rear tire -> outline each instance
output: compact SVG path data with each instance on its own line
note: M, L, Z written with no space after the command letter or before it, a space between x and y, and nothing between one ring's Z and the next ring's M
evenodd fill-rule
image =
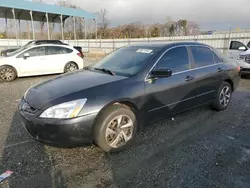
M79 69L78 65L74 62L69 62L65 65L64 69L64 73L74 72L75 71Z
M125 149L125 148L129 146L134 139L137 129L137 121L136 116L133 111L128 108L125 107L120 105L113 105L109 107L103 112L101 114L98 118L95 124L94 135L94 143L104 151L109 153L118 152Z
M17 73L15 69L13 67L9 66L4 66L0 67L0 80L4 81L5 82L10 82L16 79L17 77Z
M215 99L213 104L213 108L218 111L221 111L227 108L230 103L232 94L232 88L230 84L228 82L224 81L219 88L216 95L216 99Z

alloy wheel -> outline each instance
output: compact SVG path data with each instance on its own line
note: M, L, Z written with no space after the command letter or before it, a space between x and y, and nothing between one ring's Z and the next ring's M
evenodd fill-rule
M224 86L220 93L220 98L219 96L220 104L224 107L226 107L229 103L231 96L231 92L229 86L225 86L225 88Z
M69 63L66 67L66 72L73 72L77 70L78 69L76 64L74 63Z
M118 148L125 145L132 137L134 129L134 125L132 119L129 117L125 115L119 115L112 119L108 125L106 130L105 137L107 143L110 147L114 148Z
M15 75L15 73L13 69L9 68L4 68L0 70L0 78L5 81L9 81L14 79Z

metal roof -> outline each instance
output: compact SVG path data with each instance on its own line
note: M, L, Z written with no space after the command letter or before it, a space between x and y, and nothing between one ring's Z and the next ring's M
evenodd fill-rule
M82 17L88 19L95 19L95 14L87 12L87 11L81 9L67 8L58 6L39 3L26 0L1 0L0 3L0 18L13 18L12 10L14 7L15 11L16 19L27 20L31 20L30 16L29 11L33 11L33 17L34 21L44 21L46 20L45 13L49 13L49 21L60 22L60 15L63 15L63 19L65 19L70 16Z

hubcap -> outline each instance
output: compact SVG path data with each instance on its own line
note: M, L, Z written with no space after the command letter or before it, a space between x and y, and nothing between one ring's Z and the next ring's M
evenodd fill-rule
M132 137L134 129L133 120L132 122L131 118L125 115L119 115L112 119L108 125L106 130L105 137L106 141L110 147L114 148L118 148L126 144Z
M229 103L231 95L230 90L231 89L227 86L226 86L221 90L220 95L220 104L224 107L226 107Z
M66 72L72 72L76 70L77 70L77 66L73 63L69 63L71 64L68 64L66 68Z
M9 68L3 68L0 72L0 76L2 80L8 80L6 81L13 79L15 74L13 70Z

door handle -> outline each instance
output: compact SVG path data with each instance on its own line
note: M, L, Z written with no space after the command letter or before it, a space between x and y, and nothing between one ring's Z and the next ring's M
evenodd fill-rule
M187 76L185 79L185 81L193 81L191 80L196 79L192 76Z
M225 70L221 68L219 68L218 67L217 72L223 72Z

